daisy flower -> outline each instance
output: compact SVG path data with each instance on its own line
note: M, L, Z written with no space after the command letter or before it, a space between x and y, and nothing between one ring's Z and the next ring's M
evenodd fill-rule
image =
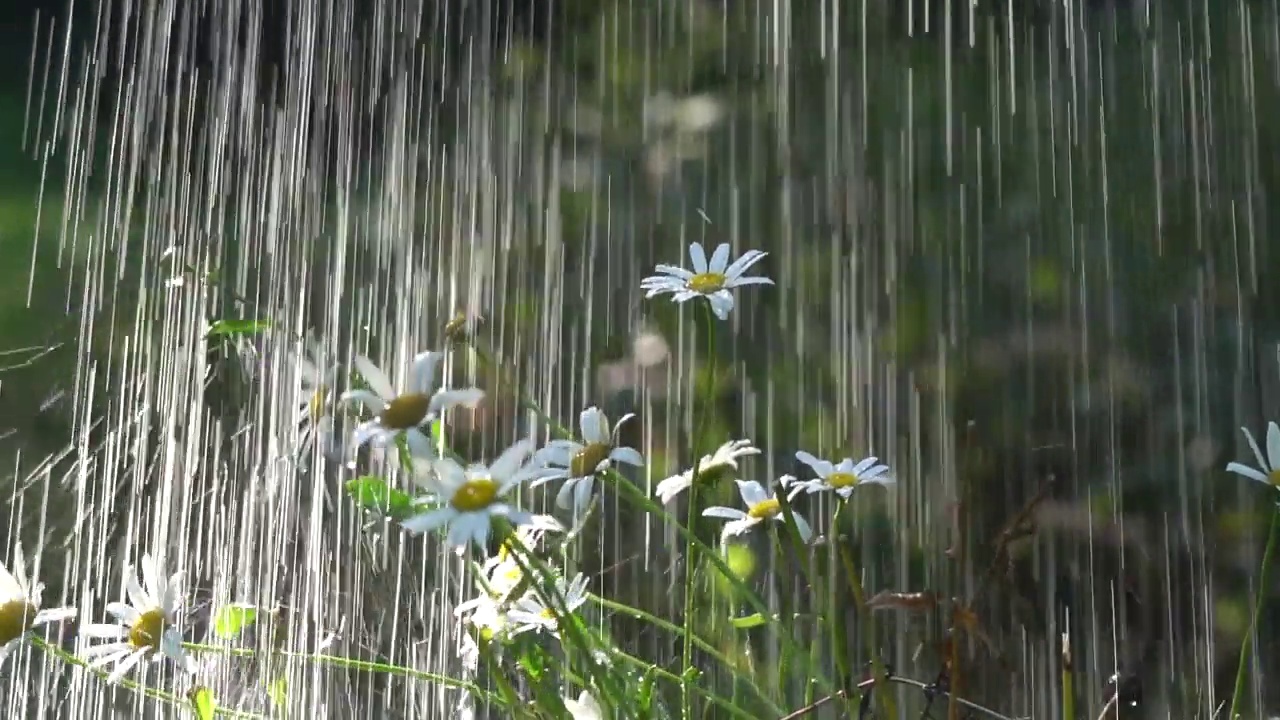
M356 429L351 443L353 450L371 440L378 444L393 445L396 438L403 434L413 454L428 457L435 453L430 441L420 428L428 425L444 410L461 405L473 407L484 397L483 391L474 387L457 390L439 388L432 394L433 380L443 353L425 352L414 357L407 382L402 384L403 391L398 393L388 376L366 357L356 356L353 362L372 390L354 390L344 393L341 398L342 402L358 401L375 414L374 418L363 423Z
M786 522L779 500L756 481L748 481L736 480L741 498L747 510L718 506L708 507L702 513L704 517L711 517L729 520L722 532L722 542L728 538L744 534L766 521ZM802 541L807 544L813 535L808 523L794 510L792 514ZM796 487L791 489L788 495L789 500L799 493L802 488Z
M43 584L28 576L22 548L19 544L15 549L13 573L0 564L0 662L4 661L20 644L28 631L38 626L71 618L77 613L75 608L67 607L45 610L40 609Z
M490 639L502 635L511 626L508 617L501 604L501 599L482 591L480 595L457 606L454 611L455 617L476 627L483 638Z
M587 691L583 691L576 700L566 697L562 698L564 704L573 720L603 720L603 709L596 699Z
M520 472L524 461L531 451L531 443L521 440L502 453L491 465L475 464L465 468L449 458L438 458L433 461L438 491L419 499L418 504L439 505L400 523L411 533L420 533L442 527L448 527L447 543L462 552L470 541L484 548L488 540L493 516L505 517L516 527L533 523L534 516L505 502L506 495L527 477Z
M557 578L555 587L550 594L555 608L549 607L539 594L531 591L523 596L508 613L509 620L515 625L514 634L531 630L540 632L545 631L559 639L559 617L574 612L587 601L586 577L579 573L572 580L567 582L562 578Z
M807 493L834 491L844 499L848 499L857 486L864 484L890 485L896 481L889 473L888 465L880 464L875 456L868 457L856 463L849 457L836 464L816 457L804 451L799 451L794 455L797 459L811 468L818 477L810 480L798 481L792 476L785 477L797 487L804 488Z
M132 565L126 571L126 592L130 603L112 602L105 608L118 622L111 624L91 624L81 629L82 637L93 639L109 639L114 641L85 648L81 656L95 669L116 663L107 683L114 683L145 658L157 661L166 656L176 661L187 671L193 671L195 666L182 647L182 637L177 627L177 617L182 605L182 573L176 573L164 580L159 563L149 554L144 554L141 561L142 585L137 581Z
M768 277L745 277L744 273L768 254L757 250L749 250L729 265L730 244L719 244L708 263L702 244L695 242L690 245L689 251L694 271L661 263L654 268L659 274L642 279L641 288L648 291L646 297L651 298L663 294L674 294L673 301L679 303L698 297L706 297L715 316L724 321L734 306L734 300L730 290L741 286L757 284L774 284Z
M1274 422L1269 422L1266 439L1267 451L1265 459L1253 435L1247 428L1241 428L1258 463L1258 469L1235 462L1231 462L1226 466L1226 470L1240 475L1275 487L1280 488L1280 427Z
M301 427L299 453L308 448L313 440L326 447L333 432L333 419L331 413L333 391L339 366L335 363L325 364L323 351L313 345L309 349L304 348L295 360L299 383L295 400L296 408L294 424Z
M535 478L530 484L531 488L556 480L565 480L557 494L556 504L563 509L573 507L575 515L584 510L592 495L595 475L608 470L615 461L639 467L645 464L642 455L634 449L617 445L618 433L623 424L635 415L627 414L610 430L607 416L594 405L580 413L580 432L584 443L571 440L555 440L534 454L532 465L540 469L534 471Z
M698 474L703 481L714 481L731 472L736 473L738 469L737 460L743 457L760 454L760 449L753 446L750 440L736 440L721 445L712 455L703 457L696 467ZM655 493L663 504L670 502L677 495L692 486L694 468L661 481L655 488Z

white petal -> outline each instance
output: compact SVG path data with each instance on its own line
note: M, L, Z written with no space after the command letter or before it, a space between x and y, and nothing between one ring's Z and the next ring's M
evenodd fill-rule
M685 474L670 477L658 483L655 489L655 494L663 504L669 503L675 496L689 488L692 483L691 476Z
M1239 463L1232 462L1227 465L1226 470L1243 476L1249 479L1264 483L1269 485L1270 482L1267 476L1255 469Z
M414 356L411 366L408 393L424 393L434 386L434 378L439 362L443 357L443 353L427 351Z
M465 469L452 459L444 456L433 460L432 464L438 484L449 496L468 481Z
M724 274L729 265L730 247L729 243L720 243L713 253L708 266L708 272L715 273Z
M704 509L702 513L703 517L717 518L737 521L749 516L740 509L721 506L712 506Z
M116 667L106 680L107 685L116 683L143 659L145 652L136 650L122 658Z
M33 621L32 625L41 625L54 622L58 622L73 618L77 613L77 609L72 607L64 607L39 611Z
M1241 427L1244 433L1247 441L1257 460L1259 468L1265 472L1270 469L1260 450L1254 438L1248 429Z
M120 623L124 625L131 625L141 618L141 612L147 608L147 604L138 604L137 607L142 609L138 609L125 603L117 602L107 603L106 612L116 619Z
M680 267L662 264L658 264L655 268L657 272L667 274L686 282L690 279L694 277L695 273Z
M488 471L492 478L501 482L514 477L532 449L532 444L526 440L522 440L515 443L505 451L489 466Z
M401 526L407 531L417 534L434 530L448 523L457 515L457 511L451 506L436 509L408 518L401 522Z
M556 506L562 509L567 509L571 508L573 500L573 488L582 478L576 478L567 481L562 484L556 494Z
M344 404L354 401L358 402L375 415L383 413L387 407L386 402L379 396L368 390L360 389L344 392L340 397L340 403ZM309 416L309 407L307 410Z
M573 507L575 516L586 510L590 503L592 497L594 486L594 478L591 476L587 476L576 481L574 485L574 496Z
M840 464L843 468L847 463L850 467L847 471L857 476L861 477L863 473L876 464L877 458L873 456L864 459L854 464L851 459L847 459Z
M752 507L769 499L770 495L760 483L755 481L750 481L736 480L741 498L747 507Z
M751 267L765 257L767 253L756 250L748 250L724 271L724 275L731 280L737 279Z
M429 413L437 413L441 411L461 406L473 408L485 398L484 390L472 387L463 389L451 390L440 390L433 395L429 404Z
M607 416L598 408L593 406L584 410L580 414L580 430L582 438L588 445L595 444L609 444L611 440Z
M693 266L694 273L699 274L706 273L708 269L706 254L701 244L697 242L693 242L690 246L689 251Z
M727 320L734 306L734 301L732 296L726 291L722 290L707 296L712 312L721 320Z
M138 581L134 573L134 569L131 565L126 571L128 575L126 582L126 593L131 604L142 611L158 604L158 600L153 598L150 594Z
M748 516L741 519L727 523L722 531L722 542L728 538L741 535L749 531L758 525L762 521L753 517Z
M812 538L812 532L811 527L805 518L793 511L792 516L794 520L802 543L808 544ZM785 522L785 516L779 515L777 519Z
M1280 470L1280 427L1274 421L1268 424L1267 442L1268 464L1268 470L1273 471Z
M768 277L758 276L751 277L742 277L733 279L726 282L725 288L736 288L751 285L775 285L774 281Z
M374 392L384 400L388 402L394 399L397 395L388 376L369 359L361 355L355 355L354 363L359 373Z
M93 623L79 627L77 632L80 637L88 639L120 639L126 637L129 632L128 628L115 624Z
M821 478L825 478L829 476L835 467L828 461L820 459L805 451L798 451L794 454L798 460L807 465Z
M611 451L609 458L615 461L624 463L638 467L642 467L644 464L643 456L635 449L627 447L617 447Z

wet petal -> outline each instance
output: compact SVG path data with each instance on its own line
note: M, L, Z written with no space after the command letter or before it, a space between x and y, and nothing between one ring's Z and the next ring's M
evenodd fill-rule
M1268 424L1267 442L1268 464L1268 471L1280 470L1280 427L1274 421Z
M409 518L401 522L402 528L411 533L419 534L436 529L449 522L458 513L450 506L436 509Z
M770 495L760 483L755 481L750 481L736 480L741 498L747 507L751 507L769 499Z
M514 477L532 449L532 444L526 440L522 440L515 443L501 454L488 468L490 474L495 480L502 481Z
M820 459L805 451L799 451L794 455L797 459L811 468L820 478L826 478L834 469L833 465L828 461Z
M428 413L436 413L456 407L463 406L472 408L479 404L484 398L485 394L483 390L473 387L456 390L440 390L433 395L429 404Z
M748 250L731 265L724 270L724 275L731 280L735 280L746 271L766 256L767 253L757 250Z
M443 353L429 351L417 354L411 364L408 393L424 393L434 386L434 378L439 363L443 358Z
M397 395L388 376L368 358L357 354L353 360L357 370L373 391L385 401L392 401Z
M731 250L729 243L722 243L714 250L708 266L708 271L712 273L717 273L724 274L729 265L729 258Z
M624 463L638 467L642 467L644 464L643 456L635 449L627 447L619 447L610 452L609 458L614 461Z
M1264 483L1269 485L1270 482L1267 476L1255 469L1237 462L1232 462L1227 465L1226 470L1243 476L1249 479Z
M359 403L365 407L368 411L376 415L384 412L387 406L385 401L380 397L371 391L362 389L346 391L340 397L340 402L344 404L354 401ZM309 407L306 414L310 414Z
M697 274L705 273L709 270L705 251L700 243L694 242L689 246L689 251L693 266L694 273Z
M749 516L740 509L721 506L712 506L704 509L702 512L703 517L717 518L731 520L740 520Z
M580 414L580 430L583 440L588 444L609 444L611 440L607 418L599 408L593 406L584 410Z

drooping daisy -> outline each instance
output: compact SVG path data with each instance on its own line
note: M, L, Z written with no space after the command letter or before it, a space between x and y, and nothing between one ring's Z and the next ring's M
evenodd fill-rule
M749 250L729 265L730 245L726 243L719 245L714 252L709 264L701 243L693 242L689 249L694 271L661 263L654 268L659 274L642 279L641 288L647 291L647 299L662 294L674 294L673 301L679 303L698 297L706 297L715 316L724 321L734 306L734 299L730 290L744 285L761 284L774 284L768 277L745 277L744 273L768 254L757 250Z
M815 479L798 481L788 476L796 486L805 489L807 493L834 491L844 499L849 498L857 486L864 484L892 485L896 480L888 473L889 469L887 465L879 464L877 457L868 457L856 463L849 457L836 464L816 457L805 451L798 451L794 456L809 467L819 476Z
M562 698L565 706L573 720L603 720L603 709L596 699L588 691L583 691L576 700L566 697Z
M1231 462L1226 466L1226 470L1240 475L1275 487L1280 489L1280 427L1274 422L1269 422L1266 439L1267 453L1265 459L1255 439L1247 428L1241 428L1258 463L1258 469L1236 462Z
M727 538L744 534L765 521L785 522L785 517L779 500L759 483L755 481L736 480L741 498L747 510L718 506L708 507L702 513L704 517L711 517L729 520L722 532L722 542ZM793 510L792 514L802 541L807 544L812 536L812 531L807 521ZM788 500L795 497L802 488L794 487L788 492Z
M557 494L556 504L563 509L573 508L575 515L585 509L591 497L596 475L609 469L615 461L639 467L645 463L642 455L634 449L617 445L618 433L623 424L635 415L627 414L610 430L607 416L598 408L593 406L580 413L580 430L583 441L565 440L552 441L534 455L531 465L537 468L531 488L556 480L565 480Z
M118 622L113 624L92 624L80 629L81 636L88 639L109 639L114 641L85 648L81 654L92 669L117 664L108 679L108 683L114 683L146 657L158 662L163 656L175 660L185 671L194 671L195 665L182 648L182 636L177 626L178 614L182 608L182 573L175 573L166 580L161 573L160 564L149 554L144 554L141 561L142 585L138 581L132 566L126 569L126 592L130 603L112 602L105 608Z
M307 450L311 447L313 442L321 448L329 449L333 434L332 399L338 371L337 363L327 363L323 348L307 342L294 357L298 379L295 424L301 427L299 442L299 456L305 459Z
M548 605L540 594L530 591L520 598L508 613L508 618L515 626L513 634L529 631L547 632L559 639L559 617L574 612L587 601L586 577L579 573L571 580L566 582L564 578L557 578L555 586L550 595L554 609Z
M760 454L760 449L753 446L750 440L735 440L721 445L711 456L704 456L694 468L659 482L654 492L663 504L670 502L673 498L693 485L693 474L696 469L702 482L715 482L730 473L736 473L738 469L737 460L743 457Z
M0 564L0 664L20 645L26 633L37 626L70 618L76 614L76 608L67 607L45 610L40 609L43 584L28 576L25 560L21 546L16 545L12 573Z
M341 398L342 402L358 401L375 414L374 418L363 423L356 429L352 439L352 451L371 440L382 445L393 445L396 437L404 435L413 455L429 457L435 453L428 436L419 428L429 425L440 412L456 406L476 406L484 396L483 391L475 387L456 390L440 388L431 393L434 376L444 353L424 352L414 357L407 381L399 384L405 389L399 393L387 375L367 358L357 355L354 360L355 365L372 390L354 390L344 393Z
M493 516L505 517L516 527L533 523L533 514L516 508L505 501L505 497L527 477L520 471L533 446L527 441L519 441L501 454L491 465L475 464L465 468L449 458L438 458L433 461L438 492L422 497L417 503L438 506L403 521L401 526L415 534L442 527L448 527L447 543L462 552L472 541L482 548L487 544Z

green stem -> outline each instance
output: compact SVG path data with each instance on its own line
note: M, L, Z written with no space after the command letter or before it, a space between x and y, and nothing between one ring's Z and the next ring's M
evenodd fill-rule
M1242 641L1239 656L1238 667L1228 720L1236 720L1239 701L1243 692L1250 651L1260 612L1266 598L1267 586L1267 576L1271 558L1280 532L1280 506L1273 511L1269 537L1261 560L1258 583L1255 595L1253 612L1249 628Z
M886 711L886 717L897 717L896 707L887 681L888 673L877 651L874 624L871 612L867 607L865 595L852 554L848 548L837 540L840 551L840 556L854 596L855 606L859 620L859 632L864 635L867 652L869 656L875 681L872 691ZM839 510L837 512L832 531L833 535L837 536Z
M360 660L348 657L279 650L259 650L248 648L234 648L196 643L183 642L183 647L188 650L230 657L257 658L266 655L284 658L309 661L328 666L406 677L466 691L488 697L488 693L475 684L447 676L381 662Z
M666 631L688 638L681 626L636 608L593 594L588 594L588 599L603 608L636 618ZM701 637L694 635L691 639L692 643L721 664L733 671L735 676L742 677L742 673L736 671L734 663L714 646ZM785 712L771 700L767 696L750 678L746 678L748 683L757 696L767 705L771 715L781 715Z
M60 659L67 663L86 670L104 681L109 677L110 673L106 669L90 667L88 662L36 635L27 635L31 644L44 652ZM189 702L178 695L145 685L126 678L121 678L117 684L121 687L154 699L179 707L190 707ZM241 720L266 720L266 716L214 706L215 716L233 718Z
M701 480L700 475L702 454L700 444L708 417L714 412L716 377L715 319L707 303L705 308L707 320L706 341L707 374L706 379L706 404L696 423L691 445L696 457L687 498L688 505L686 525L690 532L686 542L684 557L685 565L682 665L682 719L691 720L693 716L691 684L694 680L693 649L693 630L695 583L694 529L697 518L698 496ZM694 406L696 411L696 397Z

